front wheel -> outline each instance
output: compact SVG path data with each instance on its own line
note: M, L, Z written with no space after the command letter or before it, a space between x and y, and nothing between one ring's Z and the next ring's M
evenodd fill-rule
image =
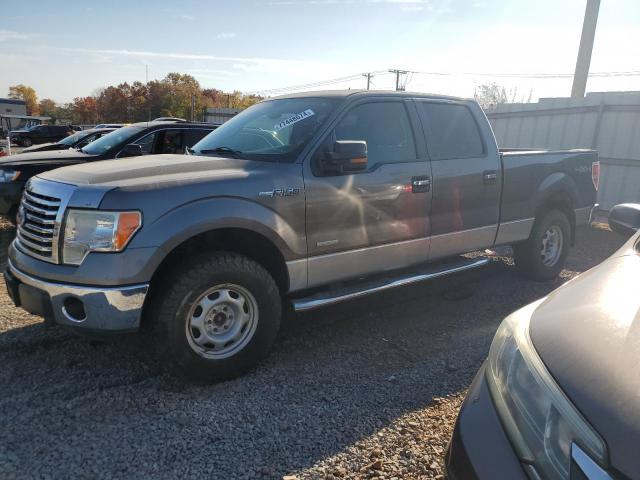
M519 271L529 278L540 281L550 280L556 278L563 268L569 251L571 228L569 220L565 214L558 210L551 210L536 219L533 229L528 240L514 246L514 260Z
M32 140L28 138L25 138L20 141L20 143L24 148L32 146L33 144Z
M273 279L266 270L249 258L237 254L221 252L196 256L165 280L165 286L158 298L154 316L160 331L161 341L166 347L167 359L182 375L197 381L211 382L227 380L242 374L251 368L268 353L279 328L281 312L281 302L278 289Z

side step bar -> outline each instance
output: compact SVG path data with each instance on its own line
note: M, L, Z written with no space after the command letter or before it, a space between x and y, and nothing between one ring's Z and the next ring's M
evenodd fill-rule
M405 286L484 266L490 262L489 258L468 259L464 258L460 261L443 265L433 265L424 267L420 270L413 270L409 273L404 272L402 276L392 277L387 276L376 280L360 282L342 288L319 292L307 297L291 299L295 312L303 312L376 293L398 287Z

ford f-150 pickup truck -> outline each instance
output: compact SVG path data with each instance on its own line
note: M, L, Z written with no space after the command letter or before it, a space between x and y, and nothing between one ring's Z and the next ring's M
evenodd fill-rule
M186 375L209 382L231 378L247 370L268 352L279 328L282 298L301 311L480 266L488 260L458 255L499 245L513 245L518 269L536 280L552 279L561 271L578 224L586 221L596 196L591 167L598 155L591 150L499 152L487 119L475 101L421 94L347 91L300 94L270 99L249 108L198 142L190 151L191 156L159 155L70 166L36 175L27 184L18 214L17 236L10 248L5 280L15 304L56 323L87 332L129 332L149 328L173 365Z

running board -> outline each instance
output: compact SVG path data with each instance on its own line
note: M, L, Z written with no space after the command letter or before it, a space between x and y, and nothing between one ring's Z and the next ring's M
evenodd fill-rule
M303 312L376 293L398 287L405 286L480 267L489 263L490 259L484 258L472 259L463 258L454 263L424 266L419 270L413 270L409 273L403 272L402 276L391 277L387 276L374 280L364 281L339 288L319 292L307 297L296 298L292 299L293 308L297 312Z

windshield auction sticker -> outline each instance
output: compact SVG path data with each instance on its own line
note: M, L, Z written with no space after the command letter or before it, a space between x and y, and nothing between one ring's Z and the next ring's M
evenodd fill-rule
M278 124L274 125L274 131L279 131L294 124L307 118L314 115L313 110L307 108L307 110L292 116L282 121Z

